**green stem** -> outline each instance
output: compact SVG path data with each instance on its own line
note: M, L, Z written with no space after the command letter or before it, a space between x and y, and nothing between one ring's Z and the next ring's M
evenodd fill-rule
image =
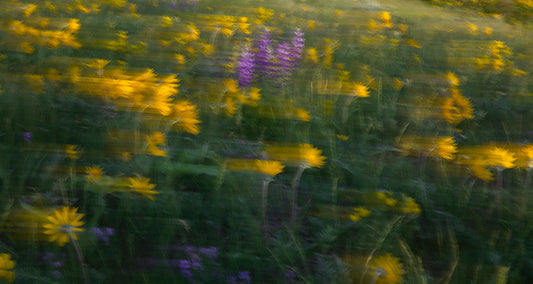
M266 239L267 238L269 230L268 224L267 211L267 199L269 183L270 183L271 179L267 177L263 180L262 195L262 215L265 238Z
M83 260L83 256L78 244L76 240L74 239L73 234L74 233L70 233L70 237L73 244L78 257L78 259L82 268L82 271L84 279L85 284L90 284L86 268L86 266Z
M293 180L292 185L292 190L291 211L291 217L290 221L291 225L294 225L296 219L297 203L297 191L302 174L306 167L304 166L300 166Z
M351 96L347 97L343 108L342 115L342 122L343 126L345 125L348 117L348 110L351 103L355 100L356 96Z

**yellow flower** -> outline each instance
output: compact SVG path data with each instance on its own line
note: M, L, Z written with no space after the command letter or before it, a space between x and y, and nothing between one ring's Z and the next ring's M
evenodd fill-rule
M393 88L396 90L401 90L404 85L404 83L398 78L394 78L393 81Z
M31 54L35 52L35 48L30 44L32 43L26 42L22 42L20 43L21 49L24 53Z
M33 4L29 4L24 10L23 13L25 17L28 17L36 10L37 6L38 5Z
M89 181L95 181L100 179L102 175L103 170L101 167L97 166L90 166L92 167L87 167L85 168L85 172Z
M473 118L473 109L470 103L470 100L463 96L460 91L456 88L451 88L452 96L445 99L442 108L442 115L445 121L451 124L457 124L464 120Z
M106 4L115 8L120 9L124 7L126 5L127 1L128 0L103 0L102 2Z
M338 134L337 133L336 138L341 140L343 141L347 141L349 138L349 136Z
M150 154L156 156L164 157L168 156L166 151L159 148L158 145L164 145L166 141L166 139L162 133L160 132L156 132L151 135L146 137L147 141L147 149Z
M493 29L489 27L484 27L484 33L487 35L491 35L493 31Z
M526 166L529 168L533 168L533 145L529 145L522 149L523 153L524 152L526 159Z
M306 110L302 108L297 108L295 111L295 115L302 121L307 122L311 120L311 115L310 117L309 111Z
M129 7L129 11L131 15L137 18L141 17L137 14L137 6L134 4L130 4Z
M384 26L388 28L392 28L393 26L393 24L391 22L391 16L389 12L388 12L385 11L380 13L380 17Z
M489 150L488 165L491 166L506 168L511 168L516 167L514 163L517 159L514 154L502 148L498 147L493 147L493 148Z
M308 48L307 50L306 48L307 54L306 58L308 62L313 63L318 63L317 49L315 48Z
M25 76L29 82L29 84L32 88L32 91L36 93L40 93L43 91L44 79L42 75L27 74Z
M186 63L186 59L184 55L180 54L175 54L175 59L177 60L178 64L182 65Z
M239 91L237 81L233 79L226 79L223 84L226 88L227 92L232 93L236 93Z
M453 138L451 137L443 137L437 140L437 154L441 157L445 159L449 160L453 159L454 155L457 151L457 147Z
M274 14L274 10L270 9L262 8L264 7L260 7L254 9L256 13L256 17L257 19L256 23L260 25L261 24L270 20Z
M236 113L237 109L236 101L233 99L229 97L225 98L223 106L224 106L224 109L226 116L231 117Z
M354 222L359 222L362 218L370 216L371 212L371 211L363 207L356 207L355 209L354 207L353 213L349 215L349 218Z
M159 194L159 192L151 190L156 186L155 184L151 184L149 183L150 179L148 178L140 177L136 177L134 178L129 178L129 183L128 187L137 192L145 196L151 200L155 202L155 198L151 195L158 194Z
M132 156L130 152L122 152L120 156L121 156L121 160L125 162L129 162L132 158Z
M75 19L73 18L69 20L67 28L67 32L71 33L75 33L76 32L80 29L81 25L79 22L79 19Z
M251 33L249 29L250 24L248 22L247 24L248 18L246 17L241 17L240 16L238 25L240 30L245 34L249 34Z
M107 60L101 59L97 59L88 64L86 64L86 66L96 71L99 76L101 77L103 74L103 70L106 65L111 61Z
M78 208L72 208L65 206L61 208L54 210L52 214L46 217L49 223L43 225L43 228L45 228L44 234L50 235L48 240L51 242L57 241L59 246L64 246L68 242L71 237L73 241L78 239L76 232L81 232L84 230L81 228L77 228L84 224L84 222L80 221L84 214L78 214L77 212Z
M15 272L11 270L15 267L16 262L12 260L11 259L11 255L9 254L3 253L1 254L0 255L0 278L2 278L7 282L12 282L14 278Z
M419 203L418 205L413 198L408 198L408 199L403 205L400 210L404 213L407 214L411 214L409 213L416 214L420 214L421 211Z
M446 78L451 86L454 87L455 87L459 86L460 82L459 78L452 72L448 72L446 75Z
M300 144L297 146L269 146L265 149L266 151L266 155L271 159L283 161L286 161L290 164L296 165L304 167L316 167L321 168L325 163L326 157L322 156L322 150L317 149L309 144Z
M198 111L196 105L193 104L186 100L182 100L175 103L174 106L172 116L178 126L186 132L196 135L201 131L198 125L201 121L199 119Z
M307 24L307 28L310 30L314 30L316 25L315 21L311 20L308 20Z
M400 263L398 258L394 257L387 253L387 254L372 259L371 264L368 266L371 270L371 275L373 275L376 284L394 284L402 282L402 276L405 272L402 267L402 264Z
M409 45L409 46L417 48L421 48L420 44L415 40L413 39L408 39L407 41L407 45Z
M66 145L64 149L64 151L68 158L71 159L76 160L74 159L79 159L79 155L80 151L78 150L76 145Z
M155 132L151 134L150 137L155 144L158 145L162 145L166 144L166 139L165 135L161 132Z
M172 18L171 18L168 16L163 16L161 24L161 27L171 27L173 23Z
M469 22L467 25L467 26L469 30L472 35L476 35L478 30L478 27L474 24Z
M493 174L487 167L484 162L480 163L473 163L470 167L474 176L484 181L490 181L494 180L493 175Z
M299 147L299 155L303 162L303 166L310 167L318 167L318 168L322 167L325 163L325 161L326 157L322 156L322 150L313 147L312 145L308 144L301 144Z
M366 86L361 83L354 83L353 85L353 89L357 97L369 97L369 92L367 86Z
M385 191L387 192L377 191L376 194L379 200L380 200L386 205L391 207L396 205L397 202L398 201L392 198L391 199L392 193L393 192Z
M256 165L258 171L265 174L272 176L274 176L282 172L285 166L279 161L259 160L255 160L255 167Z
M200 35L200 31L198 29L195 25L191 23L192 24L187 25L188 33L186 37L189 41L193 41L198 40Z

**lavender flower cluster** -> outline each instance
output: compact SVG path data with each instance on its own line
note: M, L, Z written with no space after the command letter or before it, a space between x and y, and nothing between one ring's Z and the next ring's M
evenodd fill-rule
M289 79L292 72L296 69L301 58L305 44L304 34L299 28L294 32L294 36L290 42L280 42L274 45L270 37L270 32L266 31L254 45L255 54L249 47L245 47L241 52L238 62L238 80L240 86L246 88L250 87L254 78L261 79L272 79L283 82Z

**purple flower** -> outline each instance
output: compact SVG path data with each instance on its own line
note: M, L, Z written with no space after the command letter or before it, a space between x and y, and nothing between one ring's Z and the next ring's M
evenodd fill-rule
M251 283L251 279L250 272L246 271L242 271L238 273L238 277L240 281L241 280L242 283Z
M32 141L32 133L30 132L23 132L22 134L23 140L27 143L31 143Z
M261 36L259 41L257 42L256 47L258 51L255 55L255 61L257 72L259 76L268 76L271 70L272 64L275 58L273 49L272 48L272 42L269 37L271 32L265 30L265 33Z
M274 76L276 77L280 77L284 78L289 74L291 69L293 69L293 63L292 65L293 60L291 52L291 46L286 42L278 44L276 51L276 58L275 65L274 69L276 72Z
M298 64L298 60L301 59L303 51L305 44L304 33L299 29L298 29L294 32L295 36L293 38L291 43L292 47L291 51L292 63L295 69Z
M291 283L295 280L296 276L296 273L292 270L290 269L286 271L285 276L285 277L289 283Z
M246 284L251 283L251 277L249 272L247 271L241 271L239 272L238 272L237 276L230 276L228 282L232 284Z
M94 233L96 235L97 239L102 241L106 244L109 244L110 240L110 236L113 236L114 234L114 229L112 228L100 228L96 227L90 229L90 232Z
M270 32L266 31L260 38L255 47L257 51L255 55L255 69L259 78L272 78L277 79L277 83L283 83L290 78L291 72L296 69L301 58L305 44L304 34L299 28L294 32L294 36L290 42L281 42L276 45L274 49L272 45L272 41L270 38ZM252 76L246 76L245 79L248 79Z
M241 53L239 58L238 67L239 85L242 87L247 88L251 86L252 81L254 77L254 69L255 65L254 54L251 52L249 47L245 47Z
M179 261L179 268L182 275L188 280L192 282L196 282L195 281L193 278L193 274L191 270L191 264L188 260L184 259L183 259Z
M206 248L200 248L199 251L202 254L208 257L212 260L214 261L218 256L218 251L217 247L210 247Z

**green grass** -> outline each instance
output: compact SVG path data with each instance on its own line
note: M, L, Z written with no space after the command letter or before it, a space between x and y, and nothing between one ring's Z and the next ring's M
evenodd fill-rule
M129 1L121 8L110 7L112 1L84 0L77 7L69 1L49 1L57 7L55 13L41 1L7 1L1 4L0 120L0 251L16 261L14 283L126 283L526 283L533 279L531 245L531 169L525 150L533 141L532 85L531 11L497 1L489 6L485 1L447 4L441 1L398 0L380 1L199 1L193 10L192 1ZM238 80L238 60L243 47L255 44L268 28L274 45L291 41L298 27L305 33L305 48L296 68L285 79L256 78L251 85L260 89L261 98L254 101L245 87L233 92L227 80ZM82 232L62 246L50 241L43 228L53 211L64 206L76 207L83 216ZM456 91L446 76L451 71L460 80L455 88L472 104L472 116L451 124L443 118L443 105ZM282 172L270 178L253 167L253 160L276 157L285 165ZM512 168L504 168L488 151L497 145L517 158ZM67 32L69 19L78 19L81 26L56 47L50 42L53 31ZM318 167L297 152L307 143L325 157L325 164ZM130 177L148 177L155 201L134 190ZM455 143L452 160L443 158L437 140L449 136ZM154 103L155 93L166 91L173 114L166 113ZM103 175L95 181L87 177L86 167L102 167ZM369 97L353 97L355 83L368 87ZM259 21L259 7L273 10L270 20ZM98 58L110 61L101 71L88 66ZM476 175L476 164L493 174L493 180ZM79 152L76 159L69 158L65 146L74 144ZM351 217L359 206L370 210L370 216ZM390 12L392 27L384 27L381 16L384 11ZM501 58L502 68L480 67L479 62L493 63ZM151 146L155 132L161 132L166 140ZM243 159L249 160L248 168L235 169L235 163ZM311 48L317 49L318 62L306 58ZM172 26L161 26L163 15L172 18ZM506 8L502 16L491 15L496 6ZM272 146L286 146L284 152L272 153ZM250 33L238 25L244 16ZM25 24L25 31L17 30L15 20ZM27 9L31 3L39 5L30 15ZM180 65L175 54L183 55L186 61ZM75 40L82 45L78 49L69 46ZM129 12L135 3L137 16ZM156 156L153 146L165 154ZM179 104L188 100L188 110ZM183 112L173 112L176 103ZM223 35L228 26L234 33ZM292 208L295 190L297 207ZM199 134L190 128L198 125Z

